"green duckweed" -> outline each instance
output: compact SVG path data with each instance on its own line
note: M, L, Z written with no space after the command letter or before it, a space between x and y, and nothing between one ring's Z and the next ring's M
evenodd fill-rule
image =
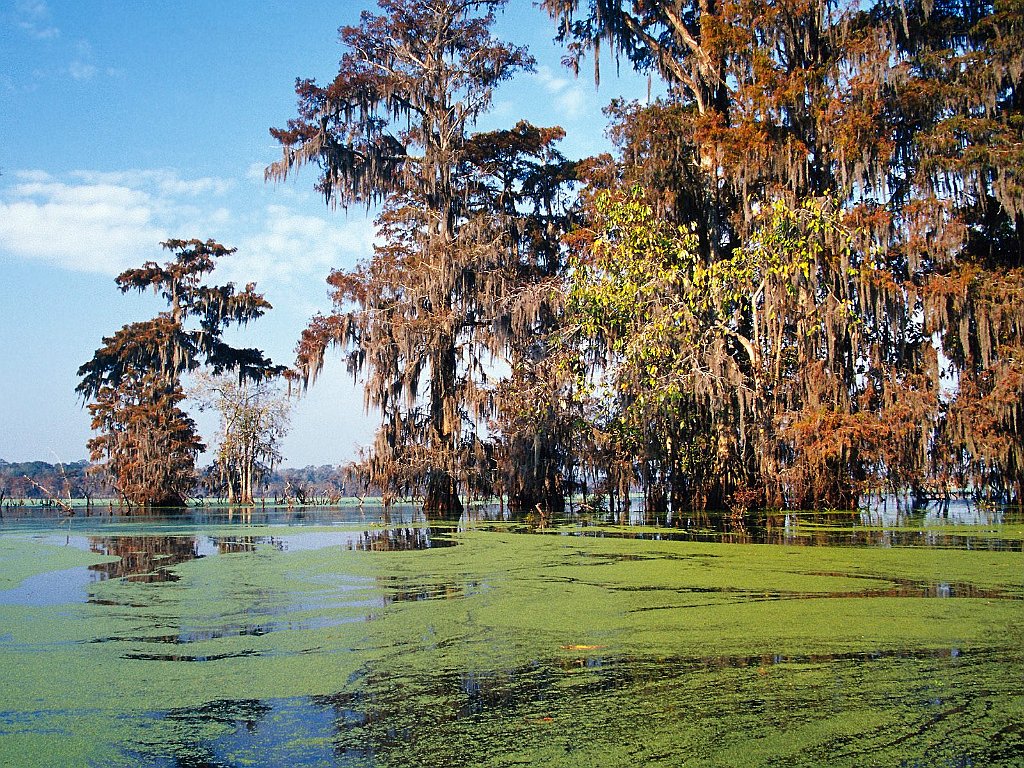
M0 765L34 765L651 766L1020 766L1024 758L1024 555L1019 551L754 545L658 540L574 535L572 527L532 536L491 524L412 526L447 546L395 551L362 546L380 535L405 542L410 525L196 525L182 524L78 526L79 548L37 531L0 533ZM36 601L18 597L27 580L61 572L78 574L77 586Z

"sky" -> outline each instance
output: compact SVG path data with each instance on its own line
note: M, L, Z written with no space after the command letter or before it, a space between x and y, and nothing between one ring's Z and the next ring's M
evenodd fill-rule
M326 0L0 0L0 460L66 462L86 458L89 417L75 391L78 370L107 336L125 324L151 317L164 308L152 295L121 294L112 280L123 269L166 258L158 243L169 238L212 238L239 251L221 261L210 282L255 283L275 308L243 330L228 334L230 343L261 348L276 362L291 364L298 335L313 314L331 310L325 280L332 268L348 268L371 256L376 228L364 210L332 210L314 190L315 168L305 168L281 184L265 184L262 170L281 155L268 130L295 116L295 77L313 77L323 84L333 77L343 50L337 39L338 26L357 23L360 10L376 8L373 2ZM578 79L560 63L563 51L553 43L554 24L528 0L511 0L495 27L499 37L528 46L538 66L497 90L493 110L477 126L480 131L512 126L518 119L566 128L565 155L582 157L609 150L602 107L617 96L645 98L648 80L603 63L600 89L586 71ZM362 390L334 354L317 383L293 406L292 428L282 447L286 467L344 463L371 442L377 415L364 413ZM197 418L208 444L214 439L216 417L204 413Z

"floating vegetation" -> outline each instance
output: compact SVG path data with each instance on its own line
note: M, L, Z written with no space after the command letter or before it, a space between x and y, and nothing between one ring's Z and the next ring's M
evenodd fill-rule
M81 524L77 530L0 528L0 764L398 766L422 764L593 766L674 765L1021 765L1024 709L1024 562L1019 551L883 547L783 546L627 538L631 530L607 527L605 537L523 534L487 521L370 523L339 518L334 525L208 523L182 518L172 524ZM55 586L47 599L23 599L35 578Z

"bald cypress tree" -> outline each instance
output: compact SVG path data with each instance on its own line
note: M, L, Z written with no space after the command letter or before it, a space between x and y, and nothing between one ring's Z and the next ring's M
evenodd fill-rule
M300 343L298 364L310 382L321 369L326 348L337 345L346 351L352 373L366 372L366 405L381 412L381 427L363 467L367 480L388 495L422 495L428 511L460 510L460 488L487 492L492 474L492 455L478 428L494 413L495 397L488 369L494 359L513 354L514 338L542 320L546 295L522 290L560 269L556 229L565 216L562 188L572 172L555 147L562 131L538 129L523 122L511 130L477 134L471 127L491 106L493 87L534 64L525 50L496 39L490 29L505 0L380 0L381 14L363 13L358 25L340 28L340 41L345 48L336 78L325 87L308 80L297 81L298 117L272 133L284 148L282 158L267 169L267 177L278 181L309 162L320 167L318 187L331 204L378 206L379 247L353 270L334 272L329 279L336 311L313 319Z
M161 266L153 261L122 273L115 279L121 291L155 291L167 302L169 309L150 320L128 324L104 341L92 358L77 370L81 380L76 390L87 403L97 435L87 443L93 460L109 475L120 494L128 503L146 506L181 506L195 484L195 458L203 448L193 420L179 406L185 398L181 378L202 366L215 373L233 371L241 378L257 381L284 373L283 367L273 365L258 349L233 347L222 341L223 330L234 324L243 325L263 315L271 306L250 284L239 292L233 285L205 286L203 278L215 268L216 260L235 251L213 241L175 239L161 243L175 257Z
M752 492L760 503L847 506L872 484L898 489L967 484L998 499L1020 498L1024 485L1020 420L1024 413L1022 271L1024 228L1021 164L1024 15L1019 2L877 2L844 4L821 1L544 0L576 62L602 47L666 82L669 96L652 105L616 104L611 111L620 154L596 165L595 182L626 200L637 185L658 225L645 218L633 234L673 240L672 226L683 225L695 238L664 250L687 257L658 306L677 307L694 279L712 275L717 300L696 317L692 342L657 375L690 358L670 427L644 440L657 482L678 482L693 504L717 505ZM697 457L678 456L675 428L691 422L709 449ZM630 235L607 229L609 208L593 211L598 248L628 246Z

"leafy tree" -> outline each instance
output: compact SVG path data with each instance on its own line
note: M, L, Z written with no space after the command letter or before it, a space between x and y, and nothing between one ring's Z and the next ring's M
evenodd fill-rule
M280 445L288 430L290 407L287 393L270 381L250 382L233 377L200 375L192 391L201 409L212 408L219 412L221 432L217 449L217 464L229 503L252 505L254 501L253 491L256 484L272 471L281 460Z
M717 371L722 384L679 406L698 430L705 456L720 456L721 493L689 493L695 504L715 504L753 489L764 503L851 505L872 478L894 486L970 485L1001 500L1020 497L1024 487L1019 419L1024 413L1024 383L1020 368L1024 314L1020 299L1024 209L1019 148L1024 130L1019 74L1024 56L1024 17L1019 3L878 2L836 6L827 2L735 0L719 3L545 0L576 63L587 52L605 43L641 70L659 74L670 88L668 97L649 107L619 103L610 108L619 153L592 163L590 179L621 196L640 184L653 217L692 233L685 273L718 275L713 313L701 319L697 341L682 339L698 370ZM655 288L654 312L671 311L692 288L671 281ZM654 422L640 445L667 446L673 428ZM644 220L624 241L650 233L652 224ZM598 232L607 213L594 207L590 211ZM701 474L692 467L681 471L689 482ZM611 409L624 416L632 401Z
M639 189L628 196L598 195L590 237L577 242L583 247L571 281L566 328L586 360L586 368L596 379L591 395L606 405L593 407L594 425L598 434L598 451L608 475L623 475L622 467L631 467L643 482L650 511L664 511L666 488L677 502L688 489L696 505L700 494L714 494L721 468L715 444L709 443L712 426L705 420L725 415L725 403L720 394L731 384L701 358L703 346L716 335L713 322L704 322L702 305L717 288L706 271L702 273L695 236L686 229L676 228L655 216ZM718 397L718 409L701 414L693 405L699 396Z
M479 429L497 407L489 371L493 359L507 353L515 369L529 364L524 334L549 321L548 292L530 289L561 269L557 234L566 215L564 191L573 169L554 148L563 133L520 123L511 130L472 134L472 125L491 105L493 87L534 63L525 50L495 39L489 30L505 0L380 0L381 15L362 13L360 24L339 30L345 50L336 78L326 87L298 80L299 114L285 129L271 131L283 147L283 158L267 170L268 179L284 179L293 169L312 161L321 167L318 187L331 204L381 206L377 222L382 243L368 262L330 276L336 312L314 318L300 343L298 364L309 382L319 372L327 346L343 346L353 375L367 370L366 405L381 410L382 424L371 453L363 464L364 480L386 495L423 493L426 510L459 510L459 485L482 492L490 491L493 456Z
M257 350L231 347L222 340L223 331L232 324L242 325L262 315L270 306L250 283L240 292L230 284L212 287L203 285L203 277L214 270L215 260L235 251L212 241L190 240L166 241L162 244L175 258L161 266L153 262L125 271L115 279L122 292L154 290L168 302L169 309L150 320L129 324L103 340L103 345L78 371L81 381L76 390L88 403L93 429L101 433L88 443L93 462L100 462L125 500L132 504L159 506L181 506L195 483L195 457L203 448L192 419L179 406L185 396L181 383L182 376L204 366L215 372L236 371L240 379L258 380L283 372Z

